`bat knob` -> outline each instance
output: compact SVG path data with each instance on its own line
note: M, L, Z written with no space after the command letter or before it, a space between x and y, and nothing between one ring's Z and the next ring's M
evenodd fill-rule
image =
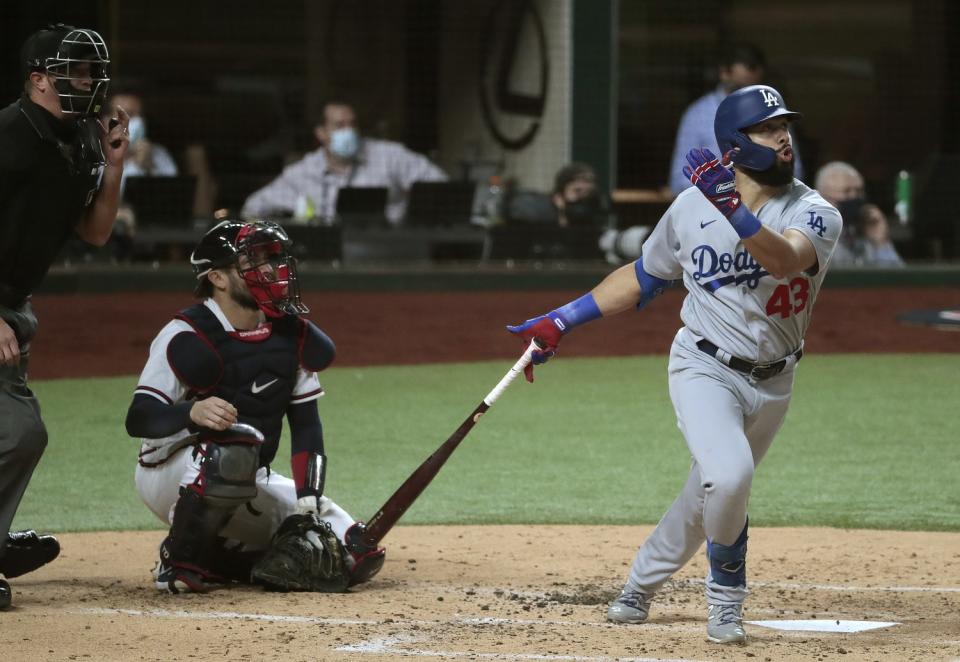
M347 561L349 567L350 581L350 586L368 581L381 570L385 559L385 549L377 546L378 541L367 539L367 528L365 523L358 521L347 530L344 536L346 549L350 557Z
M372 549L376 549L378 541L369 539L366 524L361 521L357 521L347 529L344 535L344 540L346 548L353 554L362 554L368 552Z

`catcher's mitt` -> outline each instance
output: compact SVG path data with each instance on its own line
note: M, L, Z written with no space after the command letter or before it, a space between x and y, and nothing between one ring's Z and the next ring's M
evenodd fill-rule
M251 572L251 582L260 584L272 590L287 591L344 592L349 584L349 574L344 562L345 550L329 524L314 514L294 514L285 519L274 536L269 550L254 566Z

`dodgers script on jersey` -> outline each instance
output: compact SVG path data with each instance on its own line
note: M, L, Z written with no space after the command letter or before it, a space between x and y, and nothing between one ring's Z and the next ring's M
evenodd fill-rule
M171 367L167 357L167 348L172 338L183 331L193 332L193 328L183 320L175 319L163 327L151 344L149 357L140 377L134 393L149 395L169 404L184 402L190 394L187 388L179 379ZM162 463L177 450L193 440L193 435L185 429L169 437L158 439L143 439L140 454L141 463L152 465ZM301 367L297 373L297 380L291 398L291 404L305 403L318 398L324 394L316 373L305 370ZM214 314L228 333L235 331L217 304L211 298L203 302ZM266 390L276 382L265 378L262 383L254 382L251 388L258 392Z
M756 215L763 225L781 234L788 229L798 230L810 239L816 250L818 265L815 273L792 274L780 280L772 276L752 257L731 225L694 186L680 194L663 216L643 246L643 264L646 271L656 277L671 280L682 278L689 293L683 304L681 318L691 332L739 358L760 363L776 361L798 350L811 320L813 305L827 270L827 266L842 229L841 215L814 190L795 179L781 194L765 203Z

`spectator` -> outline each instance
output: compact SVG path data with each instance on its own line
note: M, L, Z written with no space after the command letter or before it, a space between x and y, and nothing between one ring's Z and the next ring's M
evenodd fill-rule
M559 170L556 174L551 199L557 211L557 223L562 227L577 225L597 225L606 220L608 212L602 196L597 187L597 176L592 167L584 163L572 162Z
M352 105L346 101L335 100L324 104L321 121L314 127L314 134L322 146L284 169L276 179L250 196L246 201L241 212L247 218L299 212L298 216L306 209L306 216L317 216L328 221L334 218L338 191L345 187L388 187L388 200L385 212L388 221L394 225L400 224L405 216L408 191L415 181L446 181L446 174L426 158L395 142L361 137L357 129L356 114Z
M719 83L715 89L696 100L686 109L679 125L669 172L669 187L675 195L692 185L682 171L687 164L685 156L692 148L707 148L717 155L719 150L714 132L714 117L721 101L732 92L747 86L762 83L766 73L766 58L758 47L750 43L740 43L721 50L718 71ZM802 179L803 169L799 154L795 147L795 176Z
M560 169L555 175L553 188L549 193L530 190L517 190L508 185L503 214L507 223L540 224L563 227L599 225L607 219L608 207L597 187L597 177L592 167L584 163L571 162Z
M815 187L822 197L839 210L844 222L844 232L837 245L831 262L838 266L865 265L896 267L905 266L890 239L889 224L885 215L878 206L866 201L863 176L851 165L840 161L833 161L820 168L815 176Z
M130 143L123 172L124 184L128 177L139 176L176 176L178 172L177 164L167 149L147 139L147 124L144 115L143 101L138 94L126 91L113 94L106 105L106 117L116 117L116 107L122 107L130 117L129 131Z
M105 122L108 118L117 116L117 108L125 109L129 117L129 131L130 143L125 160L121 183L121 196L125 190L127 179L132 176L176 176L178 172L177 165L167 149L148 140L146 122L143 115L143 102L139 95L131 91L115 92L107 101L102 111L101 120ZM115 260L128 261L132 259L134 254L134 240L137 224L136 212L130 204L121 200L110 241L111 251Z

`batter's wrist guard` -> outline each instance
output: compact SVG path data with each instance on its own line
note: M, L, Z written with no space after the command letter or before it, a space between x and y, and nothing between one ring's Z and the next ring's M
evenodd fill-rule
M762 224L757 217L750 212L747 208L740 204L733 213L727 217L731 225L737 233L743 239L750 238L760 231Z
M551 319L562 334L566 334L575 327L599 318L602 314L592 293L588 293L575 300L547 314L547 317Z

